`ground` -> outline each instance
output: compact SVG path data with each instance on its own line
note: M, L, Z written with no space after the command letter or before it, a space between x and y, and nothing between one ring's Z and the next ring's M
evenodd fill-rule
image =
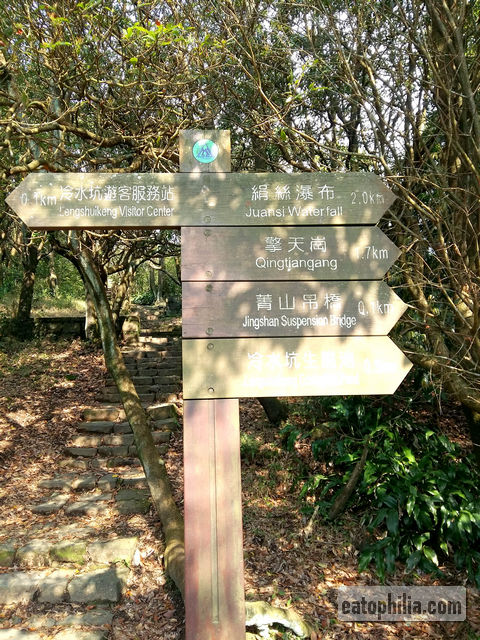
M346 637L391 640L403 638L457 638L469 640L480 637L479 609L480 599L476 590L468 588L469 610L467 623L393 624L341 623L336 617L336 589L342 585L379 584L374 572L357 573L358 540L361 535L358 516L348 514L331 525L316 519L310 523L311 533L306 535L307 519L301 514L298 496L302 471L308 463L308 446L286 451L277 430L268 423L258 401L252 400L241 401L242 459L245 577L247 598L262 599L278 606L291 607L317 624L322 639L339 640ZM38 480L50 477L63 458L63 445L74 432L83 408L97 404L97 394L103 385L105 371L101 352L79 341L45 341L31 343L1 342L0 347L0 513L2 524L0 539L11 537L28 540L35 529L48 527L50 516L32 515L27 505L38 501ZM106 510L102 516L78 521L79 526L87 524L104 533L113 530L140 537L140 554L133 569L125 598L117 607L109 638L113 640L182 640L184 624L184 613L180 597L164 573L162 561L162 533L155 514L114 517ZM178 430L165 461L174 485L177 502L182 507L182 433ZM443 412L444 426L457 441L465 444L467 440L456 406ZM41 606L11 607L0 612L0 627L8 627L8 620L41 613ZM444 567L446 574L444 584L463 584L465 578L451 567ZM390 583L399 585L412 583L400 565ZM432 576L415 576L416 584L434 584Z

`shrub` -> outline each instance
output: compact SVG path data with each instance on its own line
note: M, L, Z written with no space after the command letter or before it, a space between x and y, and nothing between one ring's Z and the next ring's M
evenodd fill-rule
M364 570L370 563L374 564L380 580L394 570L396 561L405 562L407 570L436 571L443 560L450 558L458 567L467 571L470 578L480 585L480 504L477 498L480 474L473 461L445 436L427 427L414 423L411 417L383 419L381 409L365 404L361 397L330 400L330 415L336 423L336 436L312 439L312 453L317 460L329 460L326 472L310 476L303 486L301 496L314 495L320 512L326 515L339 490L345 485L367 442L369 451L360 481L350 501L350 508L362 513L362 522L366 526L370 539L360 552L359 569Z
M150 305L154 304L155 300L155 296L153 292L151 291L146 291L133 299L133 303L135 304L142 305Z

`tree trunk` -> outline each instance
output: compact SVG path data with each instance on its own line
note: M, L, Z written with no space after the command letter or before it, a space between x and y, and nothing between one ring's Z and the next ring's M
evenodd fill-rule
M157 270L157 274L156 295L156 303L160 303L164 302L164 297L163 293L164 289L164 275L162 270ZM164 257L161 262L163 268L166 268L166 262Z
M50 252L49 257L49 285L50 295L54 298L58 297L58 278L55 269L55 254L52 252Z
M114 290L114 294L111 299L111 309L116 333L117 337L121 334L122 328L121 320L120 316L129 290L133 282L134 272L132 265L128 265L124 270L121 278Z
M25 243L23 248L22 257L23 275L18 305L16 315L16 320L19 327L30 324L31 311L33 299L36 271L39 259L39 254L37 246L31 241L31 232L27 230L24 234L24 239Z
M268 398L258 398L258 400L262 406L266 414L268 419L273 425L278 426L283 421L287 419L288 415L288 408L286 404L282 402L277 398L270 397Z
M90 253L85 247L80 248L77 238L73 237L72 241L76 250L76 256L87 287L95 305L106 364L107 368L117 387L129 422L133 432L137 449L147 480L153 502L162 524L166 546L164 555L166 570L183 596L184 592L184 543L183 520L174 500L171 487L164 464L159 458L153 439L146 412L142 406L124 361L116 339L114 323L103 283Z
M369 442L367 441L364 446L361 457L357 462L347 483L341 490L336 497L334 502L329 512L328 516L330 520L337 518L344 510L348 501L355 489L359 481L366 462L369 446Z
M150 265L148 265L149 281L149 286L150 292L153 298L156 299L157 295L157 290L155 278L155 269Z
M94 302L92 297L89 292L85 284L86 309L85 322L85 330L86 340L92 341L96 340L99 336L99 330L95 308Z
M470 434L471 439L473 447L473 452L477 465L480 466L480 411L475 411L464 405L463 410L466 417L469 428Z

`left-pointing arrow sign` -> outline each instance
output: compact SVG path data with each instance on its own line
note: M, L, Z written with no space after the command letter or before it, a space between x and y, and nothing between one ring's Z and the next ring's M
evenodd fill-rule
M133 228L195 226L260 226L271 224L286 226L376 224L396 197L376 175L367 173L310 173L306 174L230 173L111 174L105 173L32 173L8 196L7 201L27 226L38 229L73 228Z

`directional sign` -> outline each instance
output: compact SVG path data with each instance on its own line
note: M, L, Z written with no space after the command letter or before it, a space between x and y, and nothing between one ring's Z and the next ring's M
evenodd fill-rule
M30 173L6 200L27 226L34 229L77 228L132 228L196 226L332 225L375 224L396 198L376 175L368 173L300 173L294 174L242 173L203 173L193 172L169 174ZM206 155L205 146L197 151Z
M400 255L399 249L376 227L305 227L294 229L288 227L236 228L183 228L182 233L182 279L195 281L280 280L337 280L380 279Z
M342 282L292 281L287 282L184 282L182 289L182 329L184 338L225 337L374 335L386 335L408 307L383 281Z
M225 398L339 395L392 394L413 365L387 336L373 336L368 338L354 337L259 338L185 340L183 344L184 398Z

